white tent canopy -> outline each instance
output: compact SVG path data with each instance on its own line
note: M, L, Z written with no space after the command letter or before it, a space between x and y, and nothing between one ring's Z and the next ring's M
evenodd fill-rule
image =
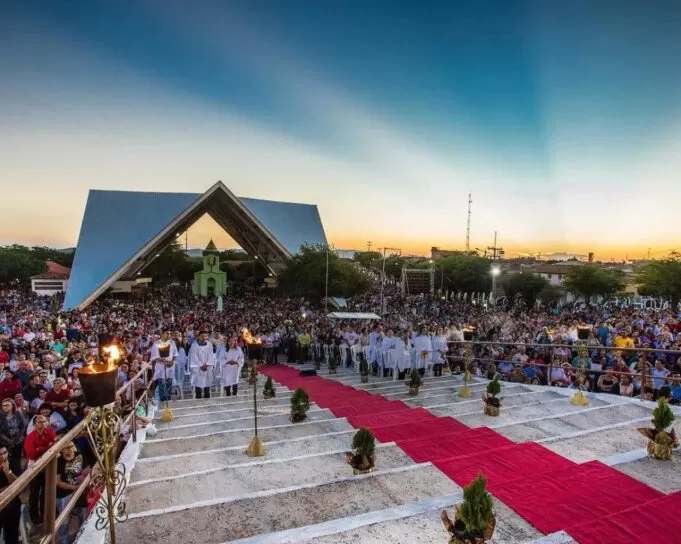
M328 314L328 319L349 320L381 320L380 316L374 313L350 312L333 312Z

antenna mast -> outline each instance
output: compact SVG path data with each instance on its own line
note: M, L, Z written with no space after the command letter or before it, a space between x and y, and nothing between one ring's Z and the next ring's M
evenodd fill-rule
M471 215L471 208L472 202L471 193L469 190L468 197L468 204L467 219L466 242L465 246L466 248L466 253L470 253L470 237Z

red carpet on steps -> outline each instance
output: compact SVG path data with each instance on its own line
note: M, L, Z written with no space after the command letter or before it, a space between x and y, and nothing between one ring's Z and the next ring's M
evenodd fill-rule
M419 462L435 461L435 460L469 455L514 445L514 442L490 429L485 427L473 429L468 429L461 431L422 438L399 441L397 443L414 461Z
M513 443L507 447L496 447L492 453L488 450L468 455L436 460L432 463L462 487L467 486L481 471L488 480L488 487L491 492L496 494L497 490L506 486L512 480L525 478L532 479L536 474L561 468L570 469L575 469L577 465L571 461L535 443Z
M606 517L575 526L569 530L569 534L581 544L606 544L613 541L619 544L638 544L642 542L660 544L678 544L681 540L681 535L675 531L673 519L681 509L681 492L676 492L653 500L645 504L635 506L629 509L614 513Z
M661 496L660 492L602 463L594 461L575 466L538 474L530 478L522 478L507 482L495 487L494 495L501 500L542 532L549 533L561 530L569 531L573 528L584 523L597 520ZM615 537L603 542L620 542ZM639 542L656 542L641 539Z
M666 496L641 482L599 462L577 464L535 443L516 443L486 427L470 429L453 418L436 417L423 408L411 408L401 401L389 400L320 376L300 378L298 370L285 366L263 366L260 370L291 390L302 386L319 406L330 410L338 417L346 417L354 427L364 426L370 428L380 442L394 441L416 462L431 462L460 486L465 486L482 471L487 479L490 491L501 501L545 534L565 530L581 544L668 544L681 542L681 537L673 531L673 521L667 516L681 509L681 492Z

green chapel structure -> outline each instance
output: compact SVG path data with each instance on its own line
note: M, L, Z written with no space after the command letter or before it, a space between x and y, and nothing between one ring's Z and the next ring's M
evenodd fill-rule
M211 239L203 253L202 259L203 263L203 269L194 274L193 289L193 294L204 297L214 297L226 295L227 287L227 276L225 272L220 269L220 264L219 253L212 239Z

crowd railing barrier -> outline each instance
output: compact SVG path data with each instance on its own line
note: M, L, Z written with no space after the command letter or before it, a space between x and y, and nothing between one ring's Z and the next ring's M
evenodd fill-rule
M86 491L91 483L92 469L77 490L72 493L70 499L57 517L56 510L57 478L57 462L61 451L73 440L87 433L86 428L88 415L72 429L60 438L33 464L29 467L9 486L0 495L0 512L27 489L35 478L40 477L44 470L45 478L44 503L43 510L44 514L42 527L39 535L32 535L32 542L35 537L40 544L53 544L57 542L60 529L65 523L69 524L70 516L78 500ZM120 422L124 428L127 424L131 430L130 436L133 442L137 442L137 408L144 402L145 413L148 413L149 401L149 365L145 365L132 379L130 379L115 392L117 397L125 398L127 389L131 388L130 397L132 410L125 419ZM141 394L137 395L134 384L141 377L144 381L144 386Z

